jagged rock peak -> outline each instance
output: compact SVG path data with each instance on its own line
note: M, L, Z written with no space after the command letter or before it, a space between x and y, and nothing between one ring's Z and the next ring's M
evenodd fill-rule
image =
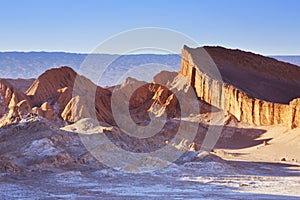
M34 106L39 106L46 101L55 99L58 92L59 92L64 88L72 88L74 84L77 74L73 69L69 67L63 66L63 67L52 69L46 71L36 79L30 88L26 91L26 95L28 95L31 99Z

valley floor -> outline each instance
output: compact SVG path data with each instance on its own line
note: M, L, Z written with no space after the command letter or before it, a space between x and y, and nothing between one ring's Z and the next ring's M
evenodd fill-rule
M2 151L7 163L13 163L20 167L19 173L7 172L0 173L0 193L1 199L146 199L269 199L300 199L300 162L299 139L299 129L288 130L284 127L258 127L265 132L252 138L246 135L254 132L240 132L228 139L221 138L215 149L201 160L190 160L180 164L171 163L166 167L153 172L145 173L127 173L123 171L117 171L91 160L92 165L78 160L75 165L73 157L85 150L81 143L77 133L64 131L57 129L50 129L46 122L41 121L11 127L7 129L3 129L0 135ZM90 127L89 120L79 122L76 127L84 129ZM223 142L230 144L225 149ZM227 131L232 129L227 126ZM10 146L14 141L14 147ZM70 129L75 128L70 125ZM198 153L192 151L188 153Z
M300 187L299 170L292 170L288 164L261 163L248 162L229 161L225 163L209 162L187 163L183 165L177 165L173 164L166 168L155 172L149 173L133 174L116 171L109 169L104 169L92 171L71 171L32 173L30 177L18 175L14 176L2 175L0 178L0 193L1 199L96 199L146 199L187 199L300 199Z

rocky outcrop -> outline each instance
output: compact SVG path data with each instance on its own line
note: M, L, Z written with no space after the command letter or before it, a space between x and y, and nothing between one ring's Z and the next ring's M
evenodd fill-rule
M63 109L61 113L62 120L73 123L80 119L88 117L92 118L96 118L100 121L112 124L114 124L112 115L110 107L110 101L111 91L97 86L88 79L79 75L76 80L73 88L67 90L73 90L72 96L67 103L65 107L59 107ZM58 98L57 102L62 102L66 100L65 96L67 96L69 92L62 92L62 95ZM60 105L62 103L57 103Z
M1 127L8 124L15 123L16 123L23 119L24 115L28 114L30 112L31 106L29 101L25 94L24 94L13 86L7 81L6 80L0 79L0 127Z
M62 94L67 91L69 92L69 95L64 95L70 98L72 95L72 90L67 90L63 88L67 88L72 89L76 78L77 74L74 70L68 67L59 67L61 68L57 68L48 70L36 79L29 89L26 92L26 94L30 99L34 107L35 106L39 107L45 102L55 102L55 100L59 99L61 94ZM66 99L64 103L68 102L71 99ZM61 106L63 109L66 105L62 104Z
M11 108L15 106L21 101L27 99L27 97L21 92L17 89L12 86L8 81L1 79L0 80L0 117L1 117L10 110L8 109Z
M75 96L77 97L73 97L68 103L61 115L64 121L71 122L75 122L81 119L82 118L90 117L93 116L92 113L94 111L94 107L92 106L88 106L86 105L87 99L83 100L81 99L85 99L79 96ZM89 104L92 105L94 104Z
M31 107L29 102L27 100L23 100L21 101L15 105L9 107L9 112L3 118L1 124L0 122L0 127L11 124L13 124L17 123L26 118L30 115L31 111Z
M97 86L87 78L79 75L72 69L68 67L62 67L48 70L35 80L31 87L30 87L26 93L33 105L34 106L33 111L37 114L47 119L52 121L55 119L60 118L65 121L72 123L86 117L92 117L95 115L99 121L113 123L112 115L110 109L110 99L111 91Z
M113 92L117 94L117 104L113 107L117 107L127 102L130 112L130 115L126 112L121 112L131 120L131 116L136 123L147 124L150 119L149 112L155 115L162 115L166 110L171 117L171 113L178 108L178 103L174 94L163 85L176 85L179 81L175 80L178 73L162 72L154 78L154 83L147 83L128 78L125 82L120 85L116 86L111 90L99 87L88 79L79 75L72 69L68 67L60 67L60 68L48 70L36 79L27 91L26 95L20 92L16 94L11 90L6 91L6 88L14 88L12 87L5 87L4 92L6 94L3 108L8 114L9 119L6 124L15 119L19 121L23 118L20 109L17 105L21 100L25 99L29 109L27 113L35 114L54 122L63 121L73 123L83 118L97 118L98 121L105 122L112 125L117 125L112 113L111 106ZM122 121L126 123L125 117Z
M47 102L44 103L40 106L42 107L36 107L32 108L32 111L36 114L45 118L51 121L55 121L58 120L58 114L56 110L54 109L52 105Z
M216 107L227 111L235 116L239 121L256 125L268 125L285 124L292 128L300 126L300 98L300 80L300 69L296 66L258 55L237 50L230 50L219 47L206 47L193 49L185 46L182 51L182 62L180 72L189 79L197 94L200 99Z

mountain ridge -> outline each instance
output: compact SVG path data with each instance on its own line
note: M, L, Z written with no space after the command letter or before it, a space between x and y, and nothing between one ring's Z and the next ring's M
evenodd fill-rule
M86 59L89 54L76 53L60 52L0 52L0 68L2 71L1 78L24 78L22 79L36 78L40 75L45 71L52 68L57 68L61 66L71 66L76 72L80 67L81 63ZM128 55L123 58L123 62L122 60L116 63L113 67L115 73L118 68L114 68L120 66L126 67L126 69L129 69L129 66L142 64L141 60L144 60L144 56L152 56L150 62L155 63L160 63L169 66L175 70L173 71L178 71L180 69L180 65L181 59L179 55L175 54L166 54L168 55L160 54L139 54L137 55ZM270 57L275 58L278 60L291 63L300 66L300 55L298 56L267 56ZM99 56L103 56L103 63L105 63L106 57L119 57L122 55L112 54L99 54ZM139 62L132 62L129 60L140 60Z
M45 71L52 68L57 68L61 66L68 66L72 67L75 71L79 70L81 65L84 61L84 60L90 56L97 56L97 60L98 64L105 65L109 61L113 61L109 67L108 76L112 76L114 72L115 73L121 72L125 73L134 66L138 66L149 63L157 63L162 64L168 66L175 71L178 71L180 66L180 56L176 54L145 54L131 55L97 54L79 54L75 53L55 52L32 52L28 53L20 52L0 52L0 68L2 71L1 78L24 78L22 79L36 78L40 75ZM104 79L103 84L107 83L114 84L109 82L109 80Z
M251 53L238 50L234 50L217 47L190 48L186 46L182 49L183 58L180 73L187 77L193 86L199 98L216 107L227 111L235 116L239 121L257 125L271 125L284 124L292 128L300 126L300 106L299 102L300 92L300 68L291 64L278 61L274 59Z
M242 87L241 92L232 92L235 96L243 95L250 99L249 106L253 105L252 97L258 101L263 100L275 103L274 105L263 105L266 106L271 106L265 115L265 120L274 123L275 119L269 119L270 113L274 113L274 109L281 103L288 105L291 101L300 96L295 92L300 90L300 70L297 66L279 61L275 59L236 49L227 49L223 47L210 47L203 47L213 60L214 64L219 67L223 81L238 88L244 84L248 87ZM107 89L98 86L91 82L87 79L78 75L74 69L66 67L55 68L47 70L34 81L30 88L24 93L26 97L22 99L27 101L35 111L35 113L43 113L47 107L51 110L51 117L55 108L59 117L70 122L74 122L79 119L76 115L88 115L81 111L83 105L77 108L77 105L87 101L93 104L94 99L84 99L74 96L73 89L76 78L80 77L82 85L89 85L85 88L80 88L80 93L83 94L82 91L92 91L87 87L93 88L96 92L96 96L101 96L101 92L105 94L104 96L110 96L112 91L115 86ZM111 111L101 108L105 103L106 107L110 107L109 100L102 99L98 108L101 112L97 114L100 119L112 123L111 116ZM180 72L191 79L189 72L183 72L189 70L185 58L183 58ZM227 109L240 120L244 117L241 116L242 110L236 111L232 107ZM194 51L194 50L184 46L183 57L189 54L184 51ZM209 74L211 69L202 66L202 70L206 71L205 73ZM201 95L208 104L212 102L207 95L206 99L202 96L205 94ZM246 72L248 79L240 78ZM257 87L254 83L259 83L265 87ZM71 108L75 108L78 110L73 113ZM11 82L16 84L17 80L10 80ZM284 116L288 116L291 111L288 111ZM255 121L260 124L257 120L251 119L251 122ZM201 62L206 62L202 56ZM11 84L8 88L14 88ZM197 92L198 86L194 86ZM281 123L282 120L277 121L276 123ZM133 55L128 57L137 58ZM281 108L282 112L287 109ZM42 105L45 103L49 103L49 105ZM26 80L19 80L20 83ZM66 106L70 109L65 110ZM90 95L95 97L95 94ZM43 116L48 115L44 113ZM102 115L100 113L107 113ZM291 104L295 105L295 102Z

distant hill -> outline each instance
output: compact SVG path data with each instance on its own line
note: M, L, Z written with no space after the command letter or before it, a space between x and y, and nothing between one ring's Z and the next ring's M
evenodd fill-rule
M0 52L0 60L1 78L21 78L25 79L32 78L36 78L44 72L45 70L62 66L67 66L72 67L76 72L80 67L80 66L85 59L89 54L66 53L62 52L27 52L29 53L21 52ZM104 65L109 60L116 59L111 65L108 71L106 72L108 77L111 75L121 74L125 72L133 67L151 63L157 63L171 67L175 71L179 71L181 59L180 55L173 54L167 55L150 54L128 55L121 56L117 55L101 54L97 54L97 62ZM108 80L103 80L102 83L108 85L113 84Z
M21 52L0 52L0 69L1 71L0 78L14 78L12 79L20 78L27 79L32 78L36 78L44 72L45 70L62 66L71 66L76 72L80 67L81 64L89 54L66 53L62 52L27 52L29 53ZM115 76L120 76L132 67L150 63L157 63L171 67L174 71L178 71L180 68L181 59L180 55L173 54L167 55L148 54L132 55L127 55L119 57L119 55L99 54L97 56L97 60L104 64L109 60L117 58L112 64L103 80L99 84L104 86L107 85L113 85L114 83L109 77ZM300 66L300 56L271 56L281 61L292 63Z
M87 55L82 54L66 53L61 53L39 52L31 52L27 53L21 52L0 52L0 58L1 78L36 78L46 70L51 68L55 68L64 65L72 66L74 69L78 69L81 63Z

